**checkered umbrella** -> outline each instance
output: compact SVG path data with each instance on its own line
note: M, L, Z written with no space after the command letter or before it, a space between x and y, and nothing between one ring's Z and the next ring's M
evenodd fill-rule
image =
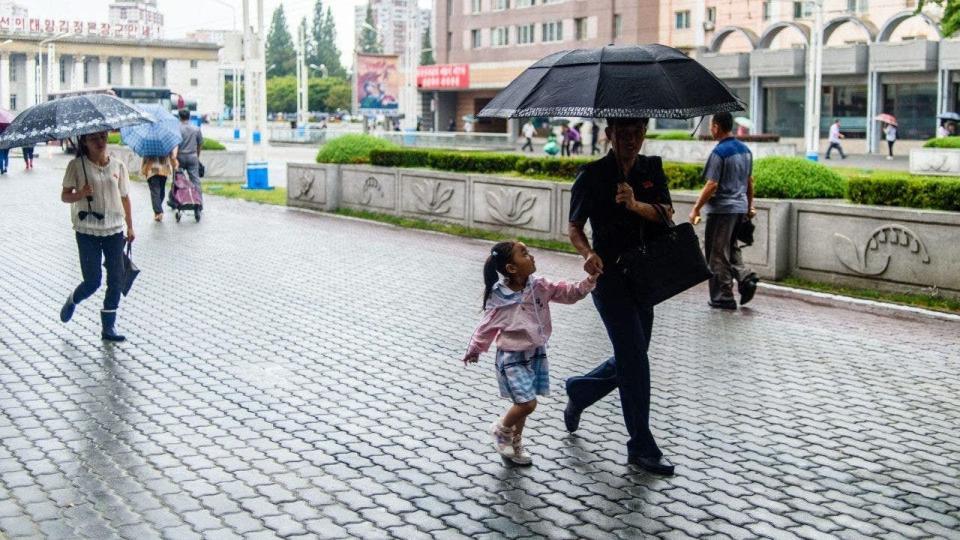
M125 127L120 130L122 140L135 154L146 157L160 157L169 155L173 148L179 145L182 140L179 122L170 111L157 104L139 105L141 110L155 118L154 122Z
M150 122L153 118L131 105L113 96L105 94L88 94L57 99L32 106L21 112L0 136L0 149L27 146L54 140L61 140L81 135L118 129L124 126Z

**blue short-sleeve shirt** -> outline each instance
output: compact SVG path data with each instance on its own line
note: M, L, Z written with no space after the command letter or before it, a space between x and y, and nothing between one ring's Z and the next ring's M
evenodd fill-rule
M704 214L744 214L748 212L747 190L749 177L752 176L752 154L747 146L732 136L724 139L717 144L708 159L703 172L704 181L711 180L718 182L718 187L712 198L705 205Z

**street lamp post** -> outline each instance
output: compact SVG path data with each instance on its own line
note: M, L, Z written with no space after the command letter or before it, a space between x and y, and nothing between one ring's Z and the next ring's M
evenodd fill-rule
M809 0L814 12L814 23L807 52L808 56L806 112L806 158L812 161L817 161L819 150L821 96L822 72L823 28L823 0Z
M239 69L235 62L229 68L231 73L232 83L232 102L231 115L233 122L234 139L239 139L239 116L240 102ZM213 0L213 1L226 7L230 8L232 16L232 28L233 32L237 32L236 17L236 7L231 3L221 0Z
M54 42L59 39L71 35L71 32L64 32L49 38L47 38L38 42L38 51L36 69L35 103L39 104L45 101L46 92L43 83L43 45L48 45L47 54L48 73L47 80L47 85L51 84L51 77L56 75L53 70L54 50Z

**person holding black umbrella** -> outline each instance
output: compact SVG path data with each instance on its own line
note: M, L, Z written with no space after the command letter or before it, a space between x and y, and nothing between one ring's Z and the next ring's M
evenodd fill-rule
M100 287L102 279L101 266L105 267L107 287L101 312L102 332L101 336L104 341L121 342L126 338L115 331L116 315L120 300L123 276L123 255L125 244L135 240L129 194L129 179L127 169L122 161L110 158L107 153L107 131L79 136L78 156L69 163L63 178L62 201L71 205L71 216L77 243L83 280L67 298L60 312L61 321L65 323L71 320L77 304L89 297ZM123 233L126 227L126 239Z
M624 419L628 433L628 462L654 474L673 475L674 467L664 459L649 426L650 388L650 371L647 353L653 324L653 308L636 303L617 264L621 255L664 229L657 205L671 217L673 209L661 158L638 155L649 123L647 118L620 119L610 118L605 132L612 149L605 157L582 168L572 188L568 238L585 260L584 269L591 274L601 274L592 297L613 345L614 355L586 375L568 378L566 385L569 401L563 417L569 432L578 430L580 415L585 409L615 389L619 389ZM583 228L588 220L593 230L593 246L589 243Z

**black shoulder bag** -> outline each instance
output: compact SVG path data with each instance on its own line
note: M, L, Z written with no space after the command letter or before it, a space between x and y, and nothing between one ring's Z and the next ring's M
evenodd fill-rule
M665 232L652 238L646 239L641 245L625 251L617 261L635 299L642 305L652 306L660 303L710 278L712 274L708 268L701 248L699 239L692 225L686 222L674 225L661 205L652 204L666 227Z

